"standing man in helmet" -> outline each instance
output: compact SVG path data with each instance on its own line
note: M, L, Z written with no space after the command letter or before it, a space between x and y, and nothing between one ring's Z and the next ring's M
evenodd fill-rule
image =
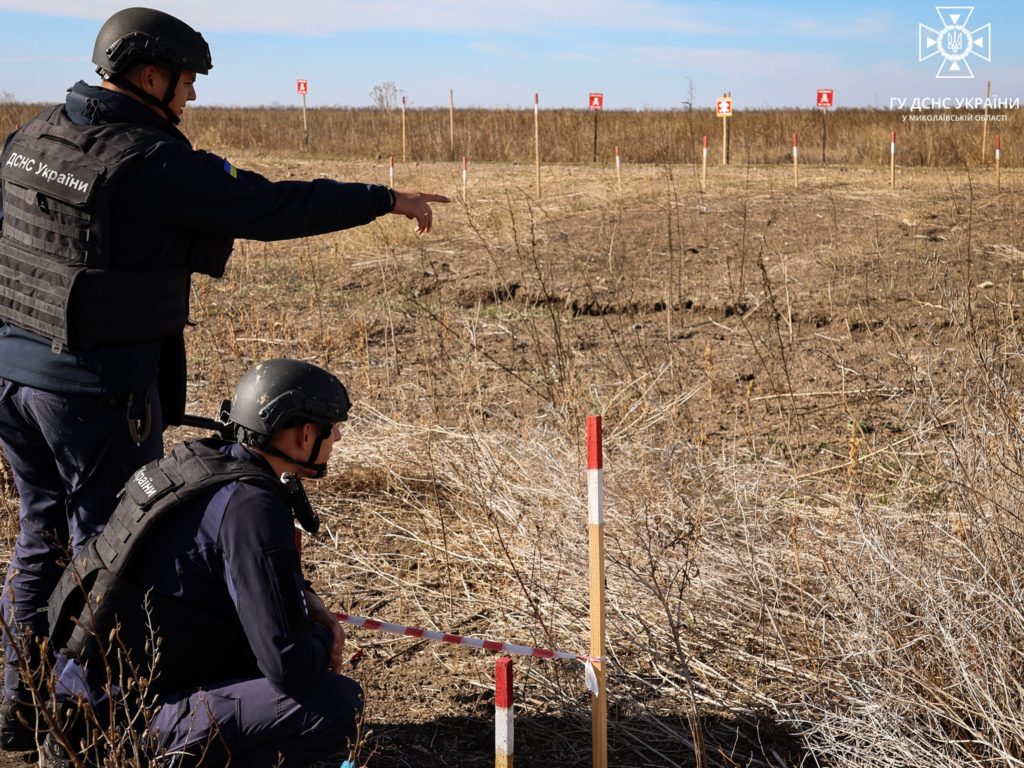
M106 529L89 543L65 572L50 602L51 642L70 658L58 682L65 745L75 747L123 729L107 727L108 695L129 718L146 709L155 713L148 727L150 756L176 752L175 767L230 764L250 768L306 765L344 750L363 704L358 683L340 674L344 636L337 621L304 581L295 542L293 517L309 531L319 525L297 478L320 477L351 405L345 388L333 375L309 363L279 358L256 365L240 380L224 418L239 442L208 439L179 445L166 457L146 465L133 475ZM140 700L134 689L107 691L107 680L122 681L135 674L120 667L126 656L149 676L149 689ZM43 748L46 766L72 765L61 740L52 731ZM151 628L160 654L154 662L148 641ZM103 744L85 756L102 765ZM114 630L119 641L112 652L103 651Z
M388 212L415 219L420 234L432 229L432 202L449 202L444 196L328 180L271 182L205 151L196 151L176 126L187 102L195 99L195 78L213 68L209 49L202 35L178 19L156 10L132 8L115 13L100 29L92 58L103 81L97 86L75 83L63 105L47 110L6 139L0 162L0 441L13 470L20 497L20 531L3 589L5 668L0 716L0 749L31 747L29 695L14 663L17 642L29 668L37 666L37 640L45 635L44 605L60 574L60 561L69 545L74 552L106 523L118 490L137 467L161 455L163 426L181 422L185 397L184 327L187 321L190 274L195 272L221 277L235 237L274 240L313 235L365 224Z

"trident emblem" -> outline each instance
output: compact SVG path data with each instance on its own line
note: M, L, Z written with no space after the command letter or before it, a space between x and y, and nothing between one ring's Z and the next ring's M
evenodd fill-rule
M950 54L959 54L963 47L963 33L959 31L954 32L952 31L947 33L947 40L945 48Z

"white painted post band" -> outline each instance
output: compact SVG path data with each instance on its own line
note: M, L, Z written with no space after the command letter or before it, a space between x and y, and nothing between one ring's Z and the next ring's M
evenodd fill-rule
M462 156L462 172L463 194L463 199L464 201L468 199L468 165L467 156Z
M512 659L508 657L503 657L496 660L495 689L495 768L513 768L514 754L514 712L513 689L513 668Z
M592 525L602 525L604 521L604 508L603 469L588 469L588 522Z
M394 187L395 179L395 170L394 155L390 156L389 171L389 186Z

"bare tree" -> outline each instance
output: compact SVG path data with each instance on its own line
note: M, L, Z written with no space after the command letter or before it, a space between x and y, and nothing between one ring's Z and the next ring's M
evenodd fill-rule
M402 92L393 81L387 81L374 86L369 94L374 105L378 109L384 111L389 111L396 108L402 95Z
M696 89L692 79L687 77L688 88L687 91L687 98L682 102L684 107L687 109L688 113L692 113L695 97Z

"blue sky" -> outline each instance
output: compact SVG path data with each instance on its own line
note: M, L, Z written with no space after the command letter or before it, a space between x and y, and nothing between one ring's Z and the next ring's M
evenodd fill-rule
M213 51L214 70L198 82L199 105L297 105L296 78L309 80L309 106L368 106L373 85L393 81L415 107L447 107L451 88L458 107L532 107L534 91L539 93L541 107L585 107L589 91L605 93L605 108L676 108L689 98L691 82L695 107L710 107L723 91L731 90L736 108L813 106L816 88L834 88L836 106L889 106L890 98L950 98L984 96L986 80L991 80L993 95L1018 99L1024 90L1024 3L1019 1L979 2L965 25L970 32L991 23L991 61L967 57L975 79L936 79L941 57L919 62L919 23L937 29L944 26L933 2L688 2L656 0L310 0L267 3L257 0L170 0L157 5L202 31ZM0 96L23 101L56 101L75 80L96 81L90 60L94 37L102 21L125 4L103 0L0 0Z

